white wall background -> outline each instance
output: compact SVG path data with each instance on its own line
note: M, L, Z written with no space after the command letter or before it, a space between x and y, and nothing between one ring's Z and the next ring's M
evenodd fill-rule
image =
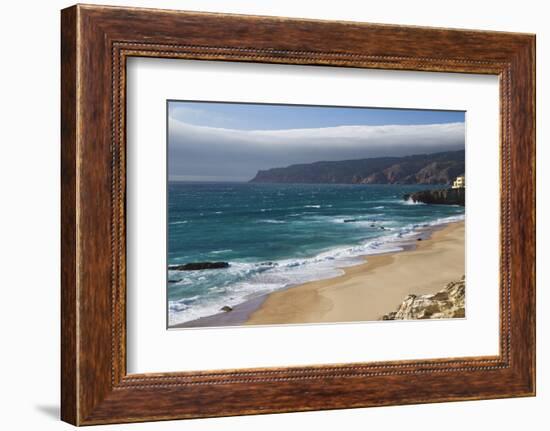
M11 430L27 429L54 430L71 429L57 419L59 406L59 192L59 10L71 4L66 1L48 1L4 2L0 19L2 62L0 69L0 192L2 206L0 212L0 329L2 351L0 355L0 428ZM419 430L441 428L445 430L494 429L505 430L542 429L550 423L550 346L550 319L545 312L550 305L550 297L543 288L550 283L550 271L543 266L550 258L550 226L543 221L550 219L550 196L545 188L550 187L550 170L543 171L542 167L550 163L550 150L545 143L549 138L550 94L550 30L545 2L533 0L513 1L494 1L464 0L460 2L410 1L363 2L350 0L331 2L288 0L247 1L243 0L148 0L112 1L102 0L106 4L359 21L527 32L537 33L538 201L538 397L532 398L272 415L98 427L94 429L178 430L267 430L316 428L320 430L399 429Z

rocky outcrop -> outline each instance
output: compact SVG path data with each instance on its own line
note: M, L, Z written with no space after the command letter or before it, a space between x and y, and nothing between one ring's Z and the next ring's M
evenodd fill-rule
M364 184L449 184L458 176L464 173L465 167L464 150L426 154L422 154L400 157L384 157L360 159L337 161L322 161L306 164L300 164L257 171L256 176L249 182L271 183Z
M404 195L403 200L411 200L414 202L418 202L428 204L435 204L458 205L465 206L465 188L460 188L454 189L450 188L448 189L426 190Z
M178 283L182 281L182 279L173 279L175 280L169 279L168 282L169 284L173 284Z
M185 271L212 269L228 268L230 266L228 262L196 262L194 263L190 263L178 265L171 265L167 268L170 270Z
M408 295L398 309L383 316L381 320L404 320L427 319L452 318L461 318L465 317L465 281L463 276L460 281L452 282L439 292L429 295Z

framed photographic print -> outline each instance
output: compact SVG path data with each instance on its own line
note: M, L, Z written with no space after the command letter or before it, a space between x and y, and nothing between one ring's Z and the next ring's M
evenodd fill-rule
M535 39L534 35L79 5L62 10L62 420L81 425L527 396L535 395Z

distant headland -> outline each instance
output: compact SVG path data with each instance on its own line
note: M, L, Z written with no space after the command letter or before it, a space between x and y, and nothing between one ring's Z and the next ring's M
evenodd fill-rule
M398 157L382 157L337 161L321 161L305 164L298 164L258 171L254 178L249 181L255 183L291 183L314 184L407 184L450 185L455 178L464 174L465 168L465 150L459 150L426 154L421 154Z

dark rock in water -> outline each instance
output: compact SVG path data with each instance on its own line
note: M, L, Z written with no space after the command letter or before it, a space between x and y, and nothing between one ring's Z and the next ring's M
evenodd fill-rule
M189 271L195 270L214 269L227 268L230 266L228 262L193 262L195 263L190 263L178 265L172 265L168 267L170 270Z
M168 280L168 283L177 283L182 281L182 279L179 279L175 280Z
M225 312L230 312L234 309L232 307L225 305L227 306L224 306L219 310Z
M354 219L344 219L343 222L346 223L350 223L355 222L358 220Z
M414 202L418 202L428 204L435 204L456 205L465 206L465 188L458 188L454 189L442 189L418 191L411 194L407 194L403 196L403 200L411 200Z

